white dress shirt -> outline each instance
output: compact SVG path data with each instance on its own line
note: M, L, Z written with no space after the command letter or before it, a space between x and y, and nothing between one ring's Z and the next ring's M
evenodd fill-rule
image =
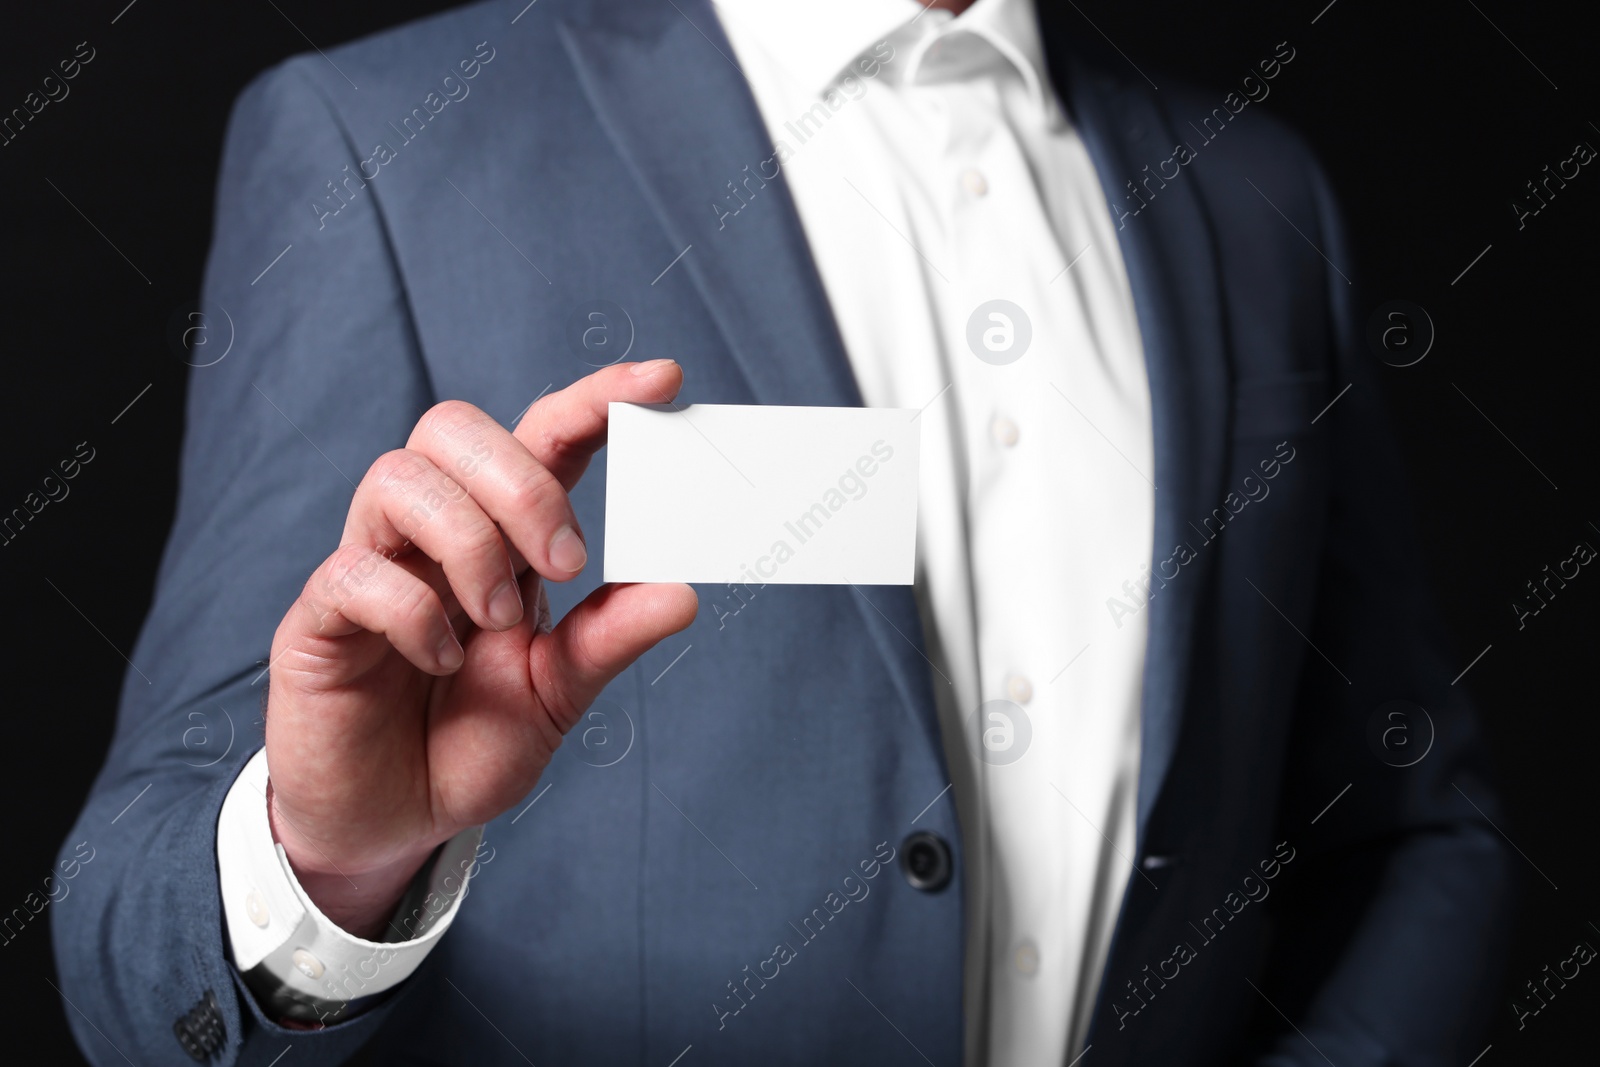
M923 410L917 585L945 741L968 857L967 1063L1000 1066L1068 1063L1081 1050L1134 847L1144 613L1114 621L1105 603L1140 578L1152 555L1153 499L1149 392L1132 299L1105 196L1081 140L1051 90L1031 1L980 0L958 18L905 0L717 0L717 9L775 145L865 403ZM719 201L730 228L744 211L773 210L756 187Z
M1114 618L1107 599L1142 605L1154 523L1149 393L1132 298L1106 201L1083 144L1049 86L1031 0L979 0L958 18L908 0L716 0L718 13L775 146L865 404L923 409L916 589L967 858L966 1063L994 1067L1067 1063L1080 1054L1134 849L1145 612ZM243 778L230 794L219 830L219 863L230 938L264 934L246 915L252 887L271 882L270 899L299 900L308 928L339 967L372 953L310 907L269 837L231 841L230 809L265 809ZM394 985L432 947L461 903L457 894L423 937L384 946L396 961L359 989L364 996ZM709 207L728 228L745 212L776 209L760 178L744 177ZM287 916L281 945L248 953L288 981L294 978Z

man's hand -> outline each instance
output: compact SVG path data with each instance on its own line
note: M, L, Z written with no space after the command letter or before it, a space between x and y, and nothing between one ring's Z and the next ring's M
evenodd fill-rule
M664 360L608 367L534 403L512 434L469 403L443 402L423 415L405 447L375 461L354 495L339 548L314 572L275 633L265 728L271 825L304 889L329 918L354 935L377 939L414 873L439 843L508 809L533 788L561 740L607 683L659 640L690 625L698 609L694 590L682 585L604 585L552 627L541 579L565 581L580 572L588 557L568 494L606 438L608 402L663 402L676 395L683 377L676 362Z

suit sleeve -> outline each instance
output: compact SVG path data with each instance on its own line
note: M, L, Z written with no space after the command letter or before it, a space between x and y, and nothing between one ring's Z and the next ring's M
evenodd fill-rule
M354 487L379 453L399 446L432 398L391 249L371 190L360 192L334 217L316 206L359 162L329 103L294 60L257 79L240 97L229 122L202 302L205 346L196 346L190 375L177 516L159 569L154 598L125 678L110 752L62 855L84 840L97 851L70 895L53 913L53 938L66 1012L81 1048L93 1063L193 1064L182 1037L184 1022L211 1064L266 1064L293 1048L286 1062L303 1066L342 1062L383 1023L386 1006L316 1032L288 1031L267 1020L241 984L227 947L216 861L216 828L224 796L252 753L261 747L266 659L276 626L315 567L336 547Z
M1327 271L1335 390L1352 385L1328 412L1334 485L1310 639L1352 682L1347 686L1311 670L1301 685L1286 774L1282 837L1304 842L1307 860L1287 898L1264 989L1276 1007L1257 1004L1264 1041L1260 1066L1464 1065L1482 1051L1500 983L1508 933L1514 859L1495 825L1504 826L1465 683L1455 683L1470 656L1448 648L1427 587L1425 561L1403 483L1403 464L1383 413L1379 361L1367 348L1355 287L1332 268ZM1325 179L1314 166L1310 176L1319 210L1317 243L1334 263L1349 264L1353 258Z

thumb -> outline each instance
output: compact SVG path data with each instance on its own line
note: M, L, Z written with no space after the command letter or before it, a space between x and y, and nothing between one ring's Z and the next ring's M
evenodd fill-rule
M699 599L692 588L682 584L604 584L569 612L552 631L536 634L528 652L535 694L563 734L570 730L607 684L657 642L688 627L696 617Z

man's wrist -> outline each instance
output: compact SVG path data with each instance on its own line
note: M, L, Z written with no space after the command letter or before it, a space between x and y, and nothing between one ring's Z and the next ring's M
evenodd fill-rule
M377 941L386 940L388 924L415 877L436 852L437 845L429 845L408 856L378 866L357 870L344 870L313 845L306 845L294 828L294 823L282 815L269 779L266 790L268 820L274 841L280 845L299 885L325 917L356 938Z
M381 1000L381 995L409 977L448 929L479 866L492 858L492 850L482 843L482 827L471 827L440 845L424 862L389 911L381 915L375 937L358 936L328 917L301 884L282 844L272 838L266 797L270 784L264 749L247 763L224 801L217 828L217 865L230 957L267 1017L318 1027L341 1021Z

